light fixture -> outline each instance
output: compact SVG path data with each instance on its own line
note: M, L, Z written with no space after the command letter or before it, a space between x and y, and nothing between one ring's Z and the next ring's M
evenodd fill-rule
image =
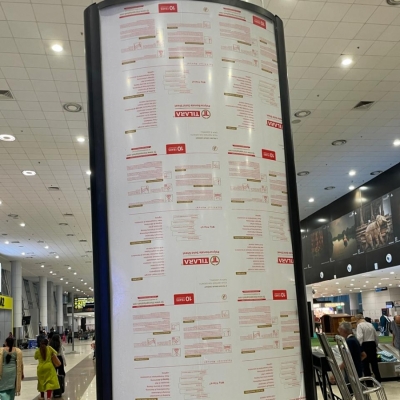
M300 171L302 172L298 172L297 175L300 176L306 176L310 174L310 172L308 171Z
M334 146L339 146L343 145L347 143L347 141L343 139L339 139L341 140L336 140L331 143Z
M392 284L389 284L389 286L392 286Z
M5 241L5 244L9 244L9 241Z
M356 175L356 171L352 170L349 171L349 176L355 176Z
M355 186L354 185L350 185L349 188L349 190L354 190L355 188Z
M307 110L303 110L296 112L294 115L298 118L303 118L309 116L311 113L311 111Z
M81 105L77 103L70 102L68 103L63 104L63 109L68 112L80 112L82 110L82 106Z
M60 278L61 281L65 279L64 278Z
M87 171L86 172L87 175L91 175L91 171L89 170Z
M22 252L21 255L25 255L25 252Z
M366 283L369 283L369 281L366 281Z
M60 257L57 255L54 257L57 259Z
M44 268L44 265L41 265L41 268Z
M51 274L54 272L52 271L48 272Z
M85 138L83 137L77 137L77 141L80 143L81 143L85 142Z
M72 288L74 289L76 287L73 286Z
M394 140L393 145L396 146L400 146L400 140L399 139L395 139L397 140Z
M58 274L54 273L51 275L55 276Z
M352 64L353 62L354 61L350 58L344 58L341 63L342 66L348 66Z
M380 174L384 171L376 170L378 171L374 171L370 173L370 175L375 176Z
M300 232L303 233L306 231L303 229L301 229Z
M393 270L391 273L390 271L390 274L394 274Z
M49 246L45 245L47 246L44 246L45 249L49 249Z
M354 277L352 280L351 278L351 281L355 281Z
M367 190L368 188L365 186L361 186L359 189L363 191Z
M354 284L350 284L350 286L354 286Z
M350 292L352 292L352 289L350 289Z
M87 285L86 281L84 284L85 285Z
M327 220L323 218L321 218L317 220L319 221L317 222L326 222Z
M313 203L314 202L314 198L309 198L308 202Z
M68 280L66 283L65 281L65 284L69 284Z
M1 134L0 136L0 140L3 141L7 141L12 142L10 141L15 141L15 137L12 135L5 134Z
M76 271L75 273L74 271L74 275L77 275Z
M337 286L339 283L340 282L336 282Z
M381 285L383 283L379 282L378 285Z
M22 227L25 227L26 226L25 223L20 223L21 228Z
M36 172L34 171L29 170L25 170L21 172L23 173L22 174L26 176L32 176L36 175Z
M68 270L71 270L72 267L68 267Z
M363 287L366 287L366 285L363 285Z
M60 52L63 51L63 47L62 46L58 44L53 44L55 45L51 46L51 49L56 52Z
M324 190L332 190L336 188L333 186L327 186L329 187L325 187Z
M83 282L83 279L80 280Z
M387 0L387 4L390 5L400 5L400 0Z

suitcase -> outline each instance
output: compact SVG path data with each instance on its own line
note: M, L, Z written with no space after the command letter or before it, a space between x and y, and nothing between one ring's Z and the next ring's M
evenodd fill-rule
M61 398L63 393L64 393L65 389L65 376L61 375L58 375L59 385L60 383L60 389L57 389L53 391L53 398Z

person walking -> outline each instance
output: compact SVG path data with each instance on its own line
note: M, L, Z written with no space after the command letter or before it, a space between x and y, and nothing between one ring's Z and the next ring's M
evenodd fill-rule
M393 337L392 338L392 344L400 353L400 315L396 315L391 323L391 329Z
M64 375L66 375L64 367L68 366L67 365L64 352L64 347L62 346L61 339L59 334L54 334L49 344L50 347L54 349L57 353L57 356L60 361L61 365L60 366L56 368L58 375L66 376Z
M377 349L379 342L377 333L374 328L372 324L367 322L362 314L357 314L355 317L357 325L356 335L358 340L361 345L362 350L366 353L367 357L363 361L364 374L366 377L371 376L370 364L375 378L378 382L381 382L381 377L378 364L377 353Z
M47 392L47 399L50 399L52 395L52 391L60 388L59 382L58 380L54 363L54 356L58 360L56 351L52 347L48 346L48 339L43 339L40 344L40 348L36 350L34 358L39 361L37 369L38 384L37 388L41 395L40 399L44 400L44 392Z
M8 337L6 340L6 348L0 348L0 400L14 400L15 396L19 396L21 391L21 381L24 379L22 351L18 348L14 347L14 338Z

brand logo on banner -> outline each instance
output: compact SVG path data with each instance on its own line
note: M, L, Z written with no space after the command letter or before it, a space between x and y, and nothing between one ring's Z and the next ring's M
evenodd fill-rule
M210 264L215 265L219 265L220 261L220 258L217 256L212 256L210 259Z
M190 110L186 111L175 111L175 117L182 118L199 117L201 116L201 112L198 110Z
M190 304L194 304L194 294L192 293L188 293L186 294L175 294L174 297L174 305L181 305Z
M293 264L294 262L293 258L289 257L278 257L278 263L281 264Z
M201 116L206 119L210 118L211 116L211 112L208 110L202 110L201 112Z
M285 290L273 290L273 300L287 300L287 291Z
M184 144L167 144L166 147L166 154L181 154L186 153L186 145Z
M283 124L279 123L269 120L267 120L267 126L272 127L278 129L282 129L282 125Z
M204 264L208 264L210 263L210 259L207 257L204 257L200 258L184 258L183 261L183 265L195 265Z
M276 152L271 150L263 149L262 150L262 158L276 161Z
M253 24L258 26L264 29L266 29L266 21L256 16L253 16Z
M176 3L168 3L164 4L160 4L158 5L159 13L174 13L178 12L178 7Z

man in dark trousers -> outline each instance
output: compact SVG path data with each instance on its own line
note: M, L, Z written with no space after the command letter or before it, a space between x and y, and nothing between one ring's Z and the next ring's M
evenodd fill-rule
M357 328L356 335L358 340L361 345L362 349L366 354L367 358L363 360L364 376L371 376L370 364L375 378L378 382L381 382L381 376L379 370L377 355L377 349L379 342L377 333L374 328L372 324L367 322L362 314L357 314L355 317L357 324Z

